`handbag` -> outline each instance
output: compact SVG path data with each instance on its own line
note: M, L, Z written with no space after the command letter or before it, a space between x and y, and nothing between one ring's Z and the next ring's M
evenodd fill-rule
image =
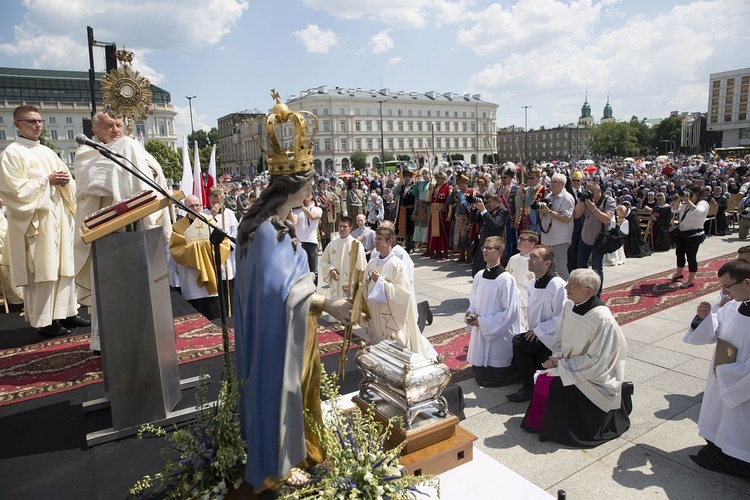
M624 244L625 237L617 224L617 215L615 214L615 226L608 229L603 224L603 229L597 236L594 242L594 247L602 253L610 253L614 252Z
M689 211L688 208L683 214L678 223L674 226L668 230L668 235L670 240L673 245L677 245L682 239L682 231L678 225L682 222Z

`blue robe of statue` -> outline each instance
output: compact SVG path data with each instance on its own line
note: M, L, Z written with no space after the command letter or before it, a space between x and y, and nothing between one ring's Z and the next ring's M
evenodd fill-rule
M308 315L312 295L315 291L313 276L309 271L306 253L300 245L294 250L288 234L279 243L277 230L267 220L258 227L244 258L238 250L234 294L235 337L238 378L247 381L240 388L240 413L242 433L248 444L245 480L259 490L267 477L281 478L306 458L302 388L301 379Z

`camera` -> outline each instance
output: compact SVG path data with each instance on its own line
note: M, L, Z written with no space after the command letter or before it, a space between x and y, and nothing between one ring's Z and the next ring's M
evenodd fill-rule
M551 200L547 197L539 201L534 201L530 206L531 209L535 210L539 210L543 208L545 208L551 205Z
M584 189L578 193L578 196L579 200L588 200L593 202L594 200L594 193L588 189Z
M470 204L474 204L478 202L476 201L482 200L480 201L484 202L486 197L480 194L467 194L465 197L466 201Z

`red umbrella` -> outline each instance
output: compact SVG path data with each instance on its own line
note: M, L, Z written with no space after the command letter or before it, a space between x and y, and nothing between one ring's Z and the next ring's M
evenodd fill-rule
M584 171L588 173L596 172L598 169L596 166L592 165L591 165L584 168Z

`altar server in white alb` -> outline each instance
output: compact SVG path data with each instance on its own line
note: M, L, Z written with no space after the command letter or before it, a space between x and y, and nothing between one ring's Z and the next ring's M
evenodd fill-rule
M344 289L349 284L351 264L350 256L353 242L357 240L351 234L354 223L351 217L343 216L340 221L338 231L339 237L331 241L325 248L320 259L320 273L323 278L323 282L329 285L331 299L347 298L347 293ZM356 269L364 270L366 263L364 248L362 244L358 244Z
M486 238L481 250L487 267L475 275L469 298L470 304L466 314L467 331L471 334L468 349L467 361L472 364L477 384L483 387L500 387L517 382L519 378L512 367L513 350L512 341L514 336L520 332L520 294L514 277L502 267L500 262L504 249L504 241L501 237L493 236Z
M389 227L381 227L376 230L375 247L379 254L378 259L371 259L366 268L362 290L365 295L371 318L368 322L367 329L370 342L374 344L389 338L395 333L396 340L415 352L432 359L437 359L437 353L427 338L422 335L417 324L417 317L411 297L411 287L406 265L392 251L396 233Z
M25 314L26 320L44 336L57 336L70 334L69 326L87 326L89 322L77 316L78 307L74 282L75 270L73 240L74 236L75 196L75 183L67 167L53 151L39 142L45 123L36 106L24 105L14 109L14 126L19 130L19 137L5 149L0 157L0 195L5 203L8 226L6 246L3 253L3 264L10 266L11 284L23 290Z
M750 477L750 263L739 259L725 263L718 271L719 283L723 291L733 299L711 315L711 304L702 301L697 308L697 315L683 340L689 344L708 344L717 343L717 350L709 370L698 422L699 435L708 443L691 457L698 465L712 471L744 477Z
M532 397L534 382L533 378L534 374L550 356L554 337L561 322L566 296L565 281L557 275L555 253L551 246L543 245L534 248L529 254L528 269L536 276L527 286L528 299L528 329L513 338L513 365L521 380L522 386L517 392L506 396L510 401L517 402L529 401Z
M237 236L239 223L233 210L226 209L224 205L224 194L221 188L215 187L211 189L209 196L210 208L203 209L203 213L212 217L225 232L231 237L236 239ZM222 277L226 284L228 293L227 297L230 301L233 294L234 279L236 274L235 267L235 246L230 240L230 251L229 256L226 261L222 263ZM227 313L231 312L230 308Z
M414 308L414 311L418 313L417 308L416 295L414 285L414 263L409 254L401 245L394 242L392 250L395 256L399 258L406 266L410 284L411 295ZM380 227L387 227L395 231L396 230L395 225L391 220L384 220L380 225ZM379 253L376 249L371 253L371 258L374 259L379 257Z

